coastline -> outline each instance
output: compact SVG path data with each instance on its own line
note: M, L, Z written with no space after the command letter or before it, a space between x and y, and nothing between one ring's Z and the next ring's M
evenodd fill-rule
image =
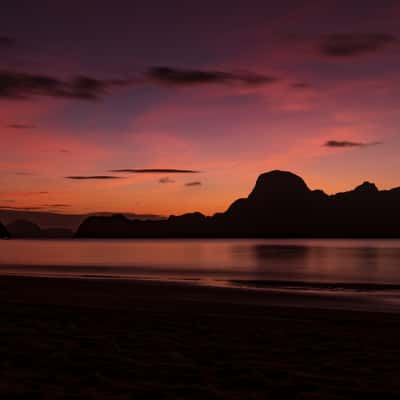
M174 277L157 273L144 275L121 275L95 274L51 272L51 268L47 267L40 272L35 271L38 266L31 266L33 270L25 270L27 266L15 266L2 266L0 273L0 279L4 282L11 282L11 288L15 284L29 287L31 284L38 296L35 286L45 285L44 292L48 291L47 284L52 281L58 286L79 285L84 282L113 290L130 288L141 291L146 290L169 291L173 294L176 290L185 293L190 292L201 299L205 295L212 296L214 301L250 304L277 307L290 307L304 309L317 309L355 311L378 313L395 313L400 314L400 284L386 284L339 282L321 282L273 280L256 280L213 277ZM68 270L73 267L64 266ZM111 270L116 267L106 267ZM18 267L23 270L17 272ZM15 294L10 292L10 297Z

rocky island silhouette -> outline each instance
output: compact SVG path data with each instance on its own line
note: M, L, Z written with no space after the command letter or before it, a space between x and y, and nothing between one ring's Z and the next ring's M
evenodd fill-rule
M253 189L247 198L235 200L226 211L209 217L197 212L176 216L171 216L165 220L131 220L122 215L88 217L78 228L75 237L82 238L218 238L233 238L308 237L400 237L400 188L379 191L373 183L365 182L351 191L329 195L320 190L310 190L302 178L290 172L275 170L260 175Z

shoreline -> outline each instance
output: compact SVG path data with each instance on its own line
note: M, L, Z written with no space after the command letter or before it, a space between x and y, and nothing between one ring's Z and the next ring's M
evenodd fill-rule
M282 305L282 298L273 293L172 283L71 279L4 277L0 277L0 333L2 340L0 344L2 372L0 379L0 396L7 398L60 398L108 400L157 397L167 399L187 398L196 399L288 398L339 399L363 398L368 395L377 398L397 398L400 393L398 374L400 314L304 307L305 296L286 296L287 303Z
M263 286L265 282L261 282L233 280L203 280L199 278L163 279L151 276L145 277L115 277L98 275L66 276L60 275L56 276L40 275L35 276L9 273L11 274L0 274L1 288L4 284L30 286L34 288L36 284L40 286L66 286L84 284L92 285L113 291L119 288L143 291L147 289L154 291L170 291L186 293L190 292L201 299L207 295L211 295L213 300L225 303L241 303L261 306L302 309L353 312L400 314L400 291L381 293L369 291L361 292L357 290L335 290L315 289L307 282L302 282L304 288L296 288L283 286L279 287L274 286L280 281L273 281L271 286ZM330 288L331 283L316 283ZM396 295L394 301L387 301L391 299L390 294ZM291 282L282 281L286 286ZM359 283L353 286L358 287ZM396 287L398 285L388 285ZM24 302L23 297L20 301Z

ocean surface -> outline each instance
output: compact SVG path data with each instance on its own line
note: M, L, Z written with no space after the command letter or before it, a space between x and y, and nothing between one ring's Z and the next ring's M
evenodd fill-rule
M0 274L8 274L30 276L120 278L171 280L193 280L201 283L222 285L226 284L276 288L281 287L292 288L338 290L400 290L400 240L350 240L346 239L334 240L303 239L289 240L209 240L205 239L183 240L90 240L73 239L69 240L0 240Z

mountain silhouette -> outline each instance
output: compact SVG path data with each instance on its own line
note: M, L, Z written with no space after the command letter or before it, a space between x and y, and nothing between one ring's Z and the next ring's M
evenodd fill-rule
M26 220L17 220L7 225L7 230L9 231L13 238L64 238L73 237L73 231L69 229L63 228L53 228L41 229L39 225Z
M10 234L9 233L2 223L0 221L0 238L6 238L10 237Z
M306 194L310 191L303 179L292 173L285 171L277 170L265 173L259 176L253 189L248 198L252 200L260 202L263 201L267 201L272 198L286 198L292 195L298 195L298 196Z
M145 221L131 220L121 215L109 217L89 217L79 226L76 237L254 237L400 237L400 188L379 191L373 183L365 182L351 191L328 195L321 190L311 190L302 178L290 172L275 170L259 176L253 189L247 198L237 199L224 213L218 213L209 218L199 213L192 213L179 216L170 216L167 220L157 221Z

